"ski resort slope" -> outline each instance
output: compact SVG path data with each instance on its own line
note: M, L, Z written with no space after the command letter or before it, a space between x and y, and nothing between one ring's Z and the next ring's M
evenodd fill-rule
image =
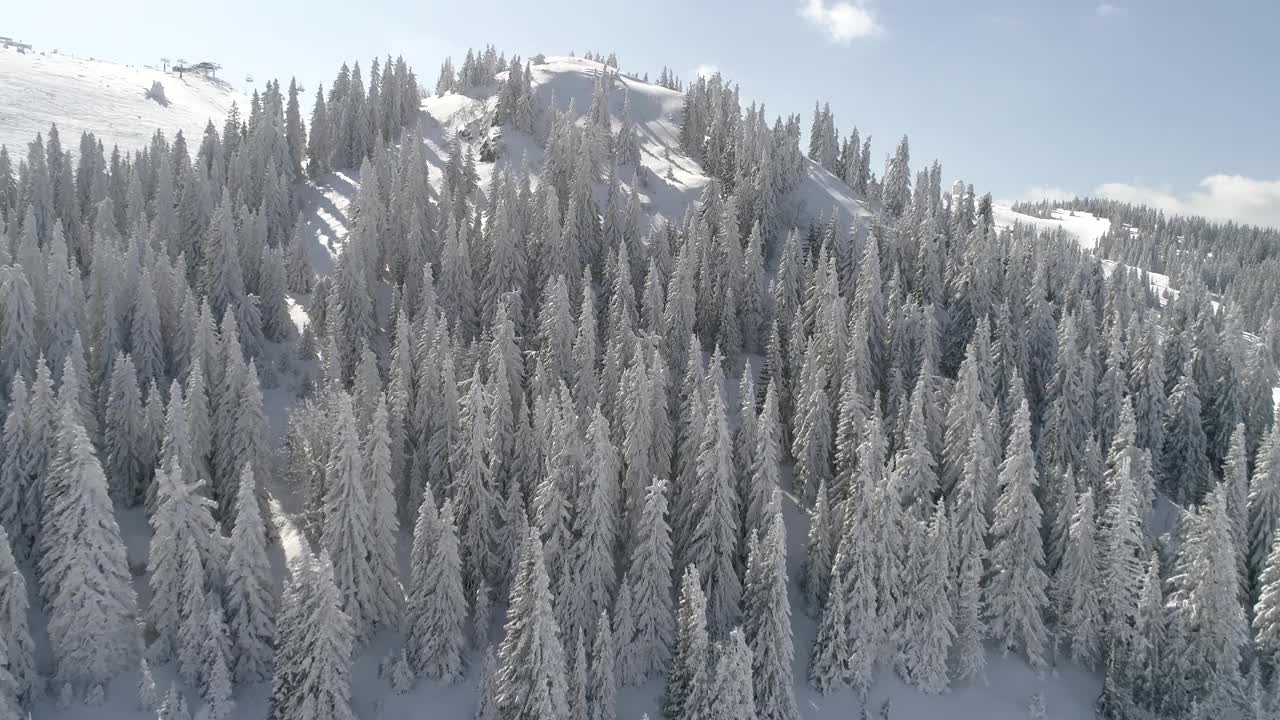
M26 157L26 148L38 132L46 136L51 124L57 124L63 147L75 153L81 132L94 132L109 155L114 144L124 152L144 148L158 129L170 137L180 129L194 147L211 119L219 128L234 101L245 107L245 99L223 81L187 74L184 78L149 67L132 66L35 50L22 53L10 48L0 48L0 141L15 158ZM145 96L155 80L162 83L168 101L165 106Z

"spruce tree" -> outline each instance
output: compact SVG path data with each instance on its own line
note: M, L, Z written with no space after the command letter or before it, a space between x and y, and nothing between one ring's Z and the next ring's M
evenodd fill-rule
M751 648L756 714L762 720L794 720L800 716L795 700L792 667L794 652L787 584L784 530L780 507L774 511L765 532L755 544L749 560L743 600L744 610L744 630L748 644Z
M123 543L107 491L107 481L80 419L78 409L64 400L55 445L57 454L51 465L42 542L44 550L38 565L42 590L48 601L50 639L58 678L67 682L106 683L132 661L138 643L135 619L137 604Z
M336 425L337 439L333 446L327 470L322 541L332 560L332 571L342 602L342 609L349 619L352 632L357 642L362 642L366 630L375 619L374 594L377 587L369 552L372 529L370 521L369 495L363 480L363 467L355 418L350 397L344 392L338 394Z
M982 615L981 581L983 570L981 556L976 549L963 559L960 572L956 617L957 678L961 680L976 680L985 676L986 659L983 641L986 635L986 627Z
M1182 375L1169 397L1169 408L1164 428L1164 445L1161 455L1163 463L1162 478L1166 491L1183 504L1195 503L1210 489L1212 478L1207 452L1208 445L1202 422L1201 390L1196 381L1192 363L1188 360Z
M627 576L630 583L626 590L630 599L635 638L617 637L619 648L627 644L636 657L634 678L623 673L622 681L627 684L639 684L649 677L664 672L670 659L675 632L671 579L673 565L670 527L667 522L667 482L655 476L649 485L636 534L638 541L633 551Z
M847 612L844 600L846 591L840 569L845 563L843 556L836 556L827 597L822 613L809 666L809 682L824 695L846 685L848 677L848 657L849 649L845 628L847 620Z
M935 694L946 691L949 686L947 660L955 634L952 603L954 585L949 554L951 531L944 504L939 502L927 528L927 533L920 536L926 541L912 548L916 554L911 563L913 578L912 607L908 611L908 622L906 630L908 675L912 682L926 693Z
M553 720L567 717L569 711L566 682L566 664L553 608L553 600L542 547L536 528L530 528L522 550L521 565L512 586L504 640L499 649L496 685L500 716L523 720Z
M607 608L617 584L614 550L618 543L616 521L619 504L619 472L614 449L609 437L609 426L598 406L587 430L585 473L576 499L575 528L571 562L575 580L574 587L564 589L571 594L577 628L589 628L594 617Z
M309 720L320 717L336 720L350 720L354 717L351 707L351 662L354 639L351 623L342 609L343 602L333 576L332 566L325 551L315 558L305 546L302 555L291 560L290 575L282 601L274 671L268 713L270 720Z
M1091 667L1099 657L1103 622L1097 589L1101 579L1100 559L1095 540L1097 533L1094 501L1092 489L1086 489L1074 503L1075 509L1070 525L1069 540L1058 577L1054 581L1057 598L1058 632L1062 643L1070 645L1072 659Z
M708 684L709 645L706 620L706 600L701 589L701 577L695 565L688 565L682 579L679 605L676 617L676 638L673 658L663 700L663 713L669 718L686 718L695 707L700 695L705 692Z
M409 654L416 674L449 683L456 682L462 675L467 605L463 590L457 531L451 503L447 501L437 514L432 497L428 494L420 508L414 534L407 613Z
M1034 495L1037 477L1030 432L1031 424L1027 404L1024 400L1016 410L1005 459L1000 468L998 483L1000 491L991 528L992 546L986 605L990 617L991 635L1009 649L1020 648L1034 668L1045 665L1045 653L1048 636L1042 612L1045 605L1048 580L1043 569L1044 557L1041 536L1041 509Z
M273 595L271 571L265 539L264 521L258 509L256 481L251 464L246 464L242 472L237 495L235 524L232 530L226 572L226 604L227 622L232 648L230 668L235 679L241 682L259 682L269 678L275 634L275 601Z
M180 648L179 638L186 608L194 602L203 600L207 583L217 587L223 572L225 548L212 515L212 502L201 493L202 483L187 481L177 456L171 456L156 475L156 507L150 519L152 534L147 563L148 577L152 598L147 610L147 618L157 635L153 651L156 657L167 658ZM195 547L198 568L190 568L190 547ZM199 588L192 587L191 578L199 576ZM199 592L200 598L191 598L192 592Z
M617 681L615 675L615 650L607 611L602 610L596 624L591 649L591 661L588 692L588 720L613 720L616 716L616 703Z
M135 368L130 356L119 354L114 362L110 380L111 387L105 415L104 440L105 469L109 480L113 501L131 507L141 499L139 492L146 469L144 465L143 450L144 435L143 420L143 408Z
M1247 566L1250 577L1256 580L1263 572L1273 533L1280 528L1280 423L1277 423L1259 447L1250 483L1247 502L1248 520Z
M399 580L398 556L399 524L395 495L395 481L392 475L390 425L386 394L380 392L363 449L362 465L365 475L364 483L369 497L370 522L368 548L374 581L372 597L373 621L382 628L399 626L404 593Z
M28 599L26 582L16 563L11 550L7 533L0 526L0 647L6 654L0 662L12 681L13 698L18 706L27 707L35 700L34 693L37 678L35 648L28 626Z
M494 554L497 501L493 486L492 441L486 420L486 401L478 366L462 406L461 431L454 444L448 462L452 471L453 489L458 519L460 545L462 552L464 587L473 588L489 579L497 566Z
M1193 695L1204 699L1207 708L1221 712L1229 708L1240 687L1240 665L1248 634L1244 611L1240 601L1238 577L1233 555L1235 546L1229 518L1226 511L1226 494L1220 484L1210 494L1199 512L1185 523L1183 541L1170 583L1172 589L1168 601L1170 612L1188 628L1186 661L1190 662L1194 675L1190 680Z
M738 619L742 585L734 564L739 545L739 499L732 466L732 444L727 422L719 355L714 353L706 384L709 407L705 416L696 465L696 485L692 490L693 525L685 559L698 566L706 588L708 627L718 633L727 631Z
M1274 669L1280 666L1280 533L1277 534L1268 556L1267 564L1259 580L1260 589L1259 598L1253 609L1253 620L1254 642L1257 655Z
M213 719L224 720L231 717L234 711L235 703L231 696L232 690L232 679L229 667L231 662L231 648L221 604L213 594L208 599L209 610L205 619L205 631L203 643L200 649L201 679L201 694L205 701L208 715Z

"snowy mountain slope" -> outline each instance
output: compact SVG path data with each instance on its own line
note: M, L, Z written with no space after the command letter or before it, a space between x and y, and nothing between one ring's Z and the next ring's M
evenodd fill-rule
M425 148L433 186L439 188L451 138L459 132L478 157L486 140L496 147L497 162L476 162L481 191L487 189L494 168L504 163L526 163L534 183L541 173L548 112L551 107L564 112L572 105L579 118L590 108L595 80L603 64L573 57L552 57L542 64L531 67L538 126L533 136L510 127L490 128L488 122L495 102L492 86L472 91L424 98L418 130ZM631 119L637 130L641 152L641 171L633 176L619 177L620 186L628 192L635 185L650 223L681 220L687 208L698 201L709 180L699 163L685 155L678 142L683 94L622 73L608 99L615 129L620 125L624 96L628 97ZM319 272L330 266L346 232L346 207L358 189L358 172L328 175L318 186L304 191L303 234L315 239L310 258ZM781 210L786 223L799 225L835 214L841 226L862 226L871 213L841 180L806 158L804 176L797 187L783 199ZM608 189L601 183L595 188L597 201L603 207Z
M28 51L0 48L0 142L21 158L37 133L47 134L50 125L56 122L65 148L75 151L81 132L93 131L109 153L113 144L128 151L144 147L158 128L170 137L181 129L190 144L197 144L209 120L220 126L233 101L245 105L243 96L221 81L188 74L183 78L156 69L74 57L53 52ZM155 80L163 84L168 102L165 106L144 96Z
M904 684L891 669L883 668L868 700L873 710L891 698L895 717L935 717L946 713L1003 720L1025 719L1028 697L1042 692L1054 718L1088 718L1101 685L1095 675L1068 662L1048 675L1035 672L1019 657L1002 657L992 649L986 683L957 683L947 696L927 696ZM649 220L678 219L699 199L709 180L699 164L682 153L678 141L682 94L622 74L609 102L616 128L625 92L641 142L641 178L621 178L625 187L636 181ZM424 99L418 129L436 190L440 184L451 138L458 132L477 154L486 140L496 145L497 162L477 162L481 190L486 190L494 169L504 163L526 163L535 182L540 173L544 154L542 136L487 125L494 102L491 87L467 95L454 93ZM476 702L479 655L471 650L466 678L457 685L442 686L422 681L406 696L388 693L387 679L378 677L377 664L397 645L398 637L383 633L357 658L353 678L354 705L362 717L409 718L429 706L438 717L469 717ZM850 691L821 696L806 682L810 649L817 631L815 619L806 614L799 589L808 519L792 497L785 500L792 615L796 652L793 664L799 710L806 720L834 720L853 717L861 703ZM328 273L342 248L347 226L347 208L358 190L359 173L336 173L303 192L304 231L315 238L310 259L319 273ZM784 199L787 222L801 223L830 216L834 207L842 223L862 226L871 214L842 181L808 160L801 185ZM540 112L539 131L544 134L547 108L574 109L581 114L589 107L598 63L572 58L555 58L533 68L532 83ZM635 720L643 714L659 718L664 678L653 679L641 687L619 687L619 720ZM493 638L499 637L504 603L495 604ZM277 507L276 521L288 539L289 515ZM605 187L597 185L597 200L603 203ZM242 708L258 707L254 698L245 701ZM305 313L297 307L298 321L305 322ZM286 553L298 551L295 545L284 548ZM727 389L736 398L736 385Z
M1112 228L1110 219L1097 217L1087 212L1059 209L1054 211L1051 218L1047 219L1016 212L1009 205L993 204L992 209L997 226L1010 228L1016 225L1029 226L1045 231L1059 229L1074 237L1085 251L1095 247L1099 238Z

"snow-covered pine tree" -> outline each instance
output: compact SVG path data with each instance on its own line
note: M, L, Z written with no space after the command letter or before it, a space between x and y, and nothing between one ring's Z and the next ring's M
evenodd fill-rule
M589 704L587 695L589 681L587 677L589 670L584 630L579 629L576 633L575 651L569 658L566 687L566 697L569 714L567 720L587 720Z
M481 666L476 709L473 716L474 720L499 720L499 712L496 681L497 671L496 659L491 645L485 651Z
M1041 510L1034 493L1037 481L1034 453L1031 444L1031 422L1026 400L1016 410L1005 459L1001 465L998 481L1000 491L991 528L990 576L985 604L990 618L991 635L1009 649L1020 648L1034 667L1043 667L1048 636L1042 612L1046 602L1048 579L1043 570L1044 557L1041 535Z
M26 464L29 451L27 447L29 403L27 386L21 374L15 374L10 387L7 413L0 438L0 447L5 448L0 454L0 527L9 528L13 538L13 553L24 560L30 552L27 526L37 518L38 505L33 506L28 502L29 490L27 486L30 481Z
M1196 381L1192 359L1188 358L1181 377L1169 396L1169 407L1164 426L1164 445L1161 455L1163 464L1161 477L1166 491L1183 505L1196 502L1210 489L1213 479L1207 453L1208 446L1202 419L1201 390Z
M952 601L954 594L954 581L949 553L952 535L944 504L940 500L928 525L923 544L913 544L917 555L910 563L914 575L911 597L912 608L908 610L908 624L905 632L907 660L910 680L925 693L936 694L947 691L949 684L947 660L955 634Z
M849 647L846 634L847 612L844 599L846 591L840 568L846 564L845 558L837 553L833 566L827 598L821 616L809 666L809 682L824 695L848 684L848 661Z
M13 696L18 706L29 707L34 698L34 689L37 678L35 648L28 626L28 599L26 582L16 563L10 548L8 536L0 526L0 646L6 654L0 663L0 667L4 667L13 683L12 688Z
M139 662L138 705L140 710L152 715L158 711L161 700L157 686L146 658L142 657Z
M815 497L815 503L809 514L809 528L806 545L804 582L805 600L810 611L820 616L821 605L827 594L827 585L835 552L835 522L828 498L827 482L823 481L819 485Z
M563 592L572 593L567 599L576 617L576 628L589 628L594 617L607 608L617 585L615 550L618 544L616 522L619 509L619 471L615 450L609 436L608 422L597 405L586 435L586 454L582 483L576 494L575 528L571 563L575 581L573 586L564 588Z
M1253 608L1253 617L1254 645L1259 658L1265 662L1273 669L1280 667L1280 532L1278 532L1272 545L1265 568L1259 580L1260 591L1258 600Z
M201 602L209 584L219 588L225 560L225 547L212 515L212 502L201 493L202 483L191 483L185 478L177 456L170 456L156 475L156 506L150 520L153 535L147 560L148 577L152 598L145 614L157 635L153 648L154 657L166 659L180 649L179 637L182 631L186 608L194 603L190 593L199 592ZM193 568L188 568L190 547L195 547L200 581L198 590L191 581Z
M492 442L487 423L487 402L478 365L469 385L462 407L461 430L453 445L448 462L452 470L452 487L457 512L464 584L464 588L474 588L491 577L496 567L495 549L496 495L493 487Z
M38 565L43 593L47 600L50 639L58 678L65 681L89 684L105 683L133 661L138 643L136 621L137 603L120 530L113 515L106 479L81 420L79 408L64 399L55 446L57 452L50 469L42 545L44 549Z
M663 700L663 713L667 718L680 719L688 717L708 683L709 645L706 620L706 601L701 588L701 577L695 565L689 565L683 575L678 609L676 617L676 636L674 652Z
M144 420L143 407L134 364L130 356L119 353L112 367L109 396L106 407L104 429L104 470L107 474L113 500L124 506L132 506L141 499L139 492L146 469L143 464Z
M342 609L343 600L333 577L332 565L324 551L316 558L303 544L302 555L291 559L289 580L282 602L274 672L268 714L269 720L310 720L321 717L336 720L352 720L351 693L351 661L354 642L351 623Z
M1087 666L1093 666L1099 658L1103 620L1098 591L1101 575L1100 559L1096 543L1097 529L1092 488L1082 491L1074 503L1074 513L1070 524L1069 539L1058 576L1054 579L1057 610L1059 643L1070 646L1072 659Z
M938 491L938 482L936 458L930 447L929 438L924 409L926 392L921 392L923 387L919 382L917 391L912 394L903 440L894 460L896 471L892 481L904 507L915 516L922 518L927 516L935 495Z
M983 643L987 631L982 612L981 583L983 571L981 554L975 549L962 561L959 580L959 593L956 606L956 636L957 658L956 673L959 680L974 680L985 677L986 658Z
M1247 502L1248 518L1248 534L1247 565L1250 578L1259 578L1263 572L1273 534L1280 528L1280 423L1276 423L1272 430L1259 446L1250 483Z
M962 562L971 555L977 555L980 561L987 556L986 538L989 528L987 512L995 489L997 476L995 456L989 443L990 438L986 417L970 428L970 439L961 473L952 501L953 524L956 532L956 558Z
M819 485L829 481L831 472L831 433L832 423L829 399L827 393L827 370L819 360L817 342L812 337L804 354L804 362L797 401L792 455L796 458L796 487L806 505L813 506Z
M615 674L615 650L607 610L602 610L597 621L591 647L591 663L589 675L588 697L589 701L587 712L588 720L613 720L616 716L616 702L617 682Z
M206 703L206 711L211 720L226 720L234 714L235 703L232 698L231 653L231 643L224 618L222 606L215 595L210 594L207 603L209 609L205 619L205 634L200 649L201 681L201 694Z
M406 615L410 659L418 675L451 683L460 679L463 668L463 651L466 645L465 632L467 605L463 589L457 531L451 503L447 500L438 515L429 491L419 511L411 558L410 582Z
M1137 617L1143 576L1142 558L1145 554L1146 542L1143 536L1138 511L1131 463L1128 458L1123 458L1117 471L1098 525L1100 573L1099 600L1106 624L1104 639L1107 657L1121 653L1133 643L1131 628L1142 621Z
M694 523L686 554L686 560L698 566L706 591L708 628L717 634L725 632L734 625L739 615L742 584L734 564L739 548L740 502L732 466L732 440L729 432L723 390L723 374L719 352L712 355L704 392L709 404L703 426L696 465L696 484L691 495Z
M336 438L327 469L327 491L325 496L322 541L332 560L334 580L339 591L344 613L348 616L354 638L360 643L367 637L366 630L375 618L373 600L376 583L369 553L370 537L372 533L369 495L365 486L358 433L350 396L340 391L337 398Z
M386 393L379 393L371 423L364 443L362 465L365 474L364 483L369 499L370 522L368 548L374 583L371 598L374 624L383 627L399 627L404 593L399 580L398 561L399 519L395 496L395 481L392 476L390 425Z
M795 701L792 668L794 652L787 584L785 536L780 503L776 502L765 532L754 545L748 564L747 577L743 594L744 620L743 629L753 657L752 661L756 714L761 720L796 720L800 715Z
M735 628L723 642L717 645L715 668L709 677L708 691L702 695L702 704L693 717L721 720L737 719L754 720L758 717L755 707L752 671L752 655L741 628Z
M16 478L15 499L21 508L17 514L21 521L12 531L16 557L25 559L36 556L39 550L40 530L46 518L45 497L45 479L56 457L56 436L61 416L49 366L40 358L37 363L37 368L24 418L23 443L11 447L10 455L6 456L6 473L2 480Z
M227 622L232 648L230 669L235 679L241 682L259 682L269 678L275 637L275 603L272 587L271 570L265 539L264 521L258 509L256 481L251 464L246 464L242 472L236 501L235 524L232 530L226 574L226 606Z
M1191 696L1201 698L1206 709L1222 713L1232 706L1241 681L1240 670L1243 651L1248 639L1248 626L1240 600L1238 577L1234 557L1235 542L1226 508L1226 494L1220 484L1206 497L1206 503L1195 516L1185 522L1181 548L1170 582L1171 590L1167 603L1170 613L1188 629L1184 661L1190 663Z
M553 599L537 527L530 527L522 551L521 566L512 586L506 626L506 633L498 654L498 670L495 682L500 716L517 720L558 720L568 717L566 662L553 609Z
M779 417L777 383L776 379L770 379L756 427L752 463L746 495L743 499L745 504L745 531L756 532L764 527L766 507L773 500L775 491L779 489L779 467L782 457L782 431Z
M1248 596L1251 585L1247 560L1248 554L1248 498L1249 478L1248 433L1246 424L1241 422L1236 425L1224 457L1222 482L1227 488L1228 510L1237 544L1236 552L1242 591Z
M646 678L664 672L670 659L675 632L671 587L672 557L671 531L666 519L667 510L666 481L655 476L648 488L636 535L638 541L633 551L627 575L630 583L628 590L635 632L634 639L618 637L619 648L629 641L631 652L637 656L635 677L622 676L622 681L627 684L640 684Z
M4 645L0 642L0 711L5 717L18 718L21 712L17 691L17 684L7 666L8 660L8 652Z

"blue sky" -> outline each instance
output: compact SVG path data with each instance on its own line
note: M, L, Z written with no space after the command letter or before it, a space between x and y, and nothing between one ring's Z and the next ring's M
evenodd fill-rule
M625 70L655 75L664 63L686 77L713 66L741 84L744 100L764 100L771 113L803 112L806 126L815 99L829 99L842 135L855 125L872 136L877 165L904 132L910 136L915 165L940 158L948 181L960 177L1004 200L1047 194L1088 193L1152 203L1173 211L1194 212L1280 226L1280 54L1274 46L1280 3L1241 0L1094 2L1067 0L1003 0L960 3L935 0L645 0L641 2L441 2L223 0L207 5L120 0L65 0L55 3L19 2L7 9L1 31L42 47L130 62L155 62L157 57L209 58L223 63L230 78L298 77L307 86L329 81L341 60L403 53L429 86L446 54L460 60L467 47L491 42L508 53L615 51Z

